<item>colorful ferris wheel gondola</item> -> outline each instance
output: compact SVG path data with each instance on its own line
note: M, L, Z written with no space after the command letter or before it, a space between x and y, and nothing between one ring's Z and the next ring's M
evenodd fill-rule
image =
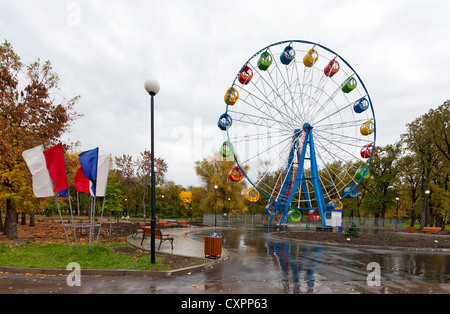
M247 199L251 202L257 202L259 200L260 196L260 194L258 190L253 187L251 188L250 188L246 195Z
M253 72L251 68L247 65L245 65L242 69L239 75L238 79L241 84L245 85L249 84L249 83L253 77Z
M218 122L218 126L222 131L226 131L228 127L230 127L232 124L232 120L231 116L226 113L223 113L219 118Z
M319 57L319 56L316 50L315 49L315 45L314 47L310 49L304 57L303 59L303 63L305 66L306 67L311 67L318 61Z
M238 182L242 180L244 178L244 174L239 166L235 166L230 172L229 175L229 179L234 182Z
M338 61L336 61L336 57L330 61L324 69L324 73L326 76L331 78L332 77L339 71L340 67Z

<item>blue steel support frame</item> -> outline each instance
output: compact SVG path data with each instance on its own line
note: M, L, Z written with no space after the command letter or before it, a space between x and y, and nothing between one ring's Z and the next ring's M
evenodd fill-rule
M303 130L299 129L295 130L290 151L283 184L278 195L274 206L276 210L281 212L280 224L287 223L287 214L294 196L300 184L306 200L308 209L312 208L310 199L306 189L306 180L311 180L315 194L319 213L320 215L323 226L326 227L324 213L327 207L324 197L320 182L312 132L312 127L307 123L303 125ZM311 172L311 178L305 178L303 170L306 158L310 160ZM293 168L295 152L297 155L298 167L294 182L292 182ZM300 149L299 141L300 140L302 132L305 132L303 144ZM309 159L306 155L308 144L310 150ZM269 223L270 224L274 216L271 216Z

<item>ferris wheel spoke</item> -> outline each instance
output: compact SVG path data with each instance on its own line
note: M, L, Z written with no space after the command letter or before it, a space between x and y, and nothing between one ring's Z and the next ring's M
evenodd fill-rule
M289 101L286 101L285 97L282 97L280 91L279 93L280 88L284 93L287 89L288 90L290 98L289 100L293 101L292 100L292 96L290 93L289 89L289 85L286 81L281 69L280 69L278 61L274 58L274 70L269 72L268 73L273 86L275 86L276 90L274 90L278 97L282 102L284 104L283 108L288 116L290 110L290 114L294 115L294 117L298 119L297 115L290 107L286 105ZM278 77L280 77L282 82L278 82ZM286 109L290 109L289 111Z
M361 145L360 142L368 144L372 143L371 139L362 139L357 137L351 136L347 134L342 134L325 130L321 130L321 133L328 134L331 136L336 137L337 137L336 142L342 143L346 143L346 141L348 141L347 145L348 144L354 143L356 147L360 146ZM340 137L343 140L339 140Z
M246 133L242 135L238 135L230 137L230 138L233 142L234 143L242 143L256 141L260 141L264 140L275 139L287 136L287 134L282 134L282 131L277 134L266 132L258 132L256 133Z
M333 102L334 102L334 100L341 91L340 87L337 87L329 96L327 93L328 98L322 103L318 103L310 113L310 117L311 121L314 121L318 116L327 109L329 104Z
M254 97L257 101L253 101L254 104L250 103L245 97L243 101L257 110L261 110L261 112L264 112L267 117L271 117L270 116L266 111L262 111L262 107L265 106L269 113L273 113L272 110L279 114L285 123L289 123L289 121L292 121L292 117L287 114L288 113L283 112L275 106L273 105L271 100L268 95L265 94L262 90L257 87L256 88L261 96L262 95L265 99L265 100L255 94L250 94L245 88L241 88L247 92L249 96ZM258 101L261 104L258 108L257 102Z
M278 131L286 131L292 129L297 126L291 124L287 124L283 122L278 120L265 118L260 116L257 116L253 114L235 111L232 113L237 114L241 115L239 116L234 118L233 120L240 122L249 124ZM270 121L273 124L269 124Z
M347 158L356 159L357 157L355 153L353 153L346 148L341 145L337 145L340 144L344 144L342 143L336 143L335 141L331 141L324 137L316 133L315 136L315 140L316 140L321 143L322 149L326 150L328 152L334 152L334 154L330 154L331 157L334 158L337 156L337 152L342 152L338 155L340 156L347 156ZM325 145L324 145L320 142L323 141L329 144L329 146ZM330 146L334 148L334 150L330 150ZM351 145L355 147L357 146L355 145Z
M347 186L349 182L344 181L345 178L352 178L352 183L354 182L353 177L349 172L349 168L345 162L341 159L337 159L334 155L331 155L334 161L333 163L329 163L322 159L322 154L320 154L319 157L326 166L324 168L327 174L328 174L328 178L324 175L321 176L322 186L326 189L329 196L331 193L327 187L327 186L331 186L332 189L335 190L335 194L337 194L339 199L342 196L340 192L341 189L337 188L338 184L343 187ZM342 175L334 171L331 167L334 164L339 165ZM324 184L326 180L330 184ZM334 181L333 178L337 178Z
M327 115L320 120L314 123L317 124L318 124L323 121L330 118L331 117L337 114L350 107L353 107L354 103L350 103L348 104L340 108L339 108L333 112ZM314 118L315 118L322 112L318 112L315 116Z
M325 174L319 175L321 179L323 187L324 187L328 195L337 194L339 195L339 190L337 186L339 183L344 186L344 182L342 180L340 175L333 170L331 166L334 165L328 163L324 160L323 160L321 155L319 153L319 158L323 163L326 167L323 167L322 172L324 172L328 175L326 177ZM339 161L337 161L337 164L340 165ZM329 188L326 187L331 187L331 192ZM331 199L330 195L328 199ZM333 194L333 190L335 191Z
M241 162L239 162L243 165L247 164L250 161L266 153L272 149L273 149L278 146L282 143L290 141L289 140L289 138L285 138L287 139L280 140L282 141L278 143L272 145L266 149L252 156L251 156L245 160Z
M321 124L314 123L314 129L318 130L337 129L351 128L360 127L361 123L367 122L367 118L363 119L353 120L334 122L335 123Z

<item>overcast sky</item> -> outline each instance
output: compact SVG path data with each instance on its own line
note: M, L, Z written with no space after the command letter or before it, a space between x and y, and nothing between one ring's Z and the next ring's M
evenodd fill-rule
M200 184L194 170L194 162L211 155L220 148L226 134L217 128L218 117L225 111L224 94L245 62L261 48L282 40L308 40L326 46L345 58L359 74L371 96L377 121L377 145L382 146L398 141L406 124L450 98L450 1L347 0L333 1L270 1L166 0L158 1L120 0L76 1L54 0L0 0L0 39L9 41L26 64L38 59L51 61L60 78L61 95L68 98L78 95L82 97L75 110L85 116L78 120L64 140L81 141L81 151L99 147L101 154L138 156L140 152L150 148L150 99L143 86L147 78L158 79L161 89L155 100L155 155L165 159L169 167L166 178L184 186Z

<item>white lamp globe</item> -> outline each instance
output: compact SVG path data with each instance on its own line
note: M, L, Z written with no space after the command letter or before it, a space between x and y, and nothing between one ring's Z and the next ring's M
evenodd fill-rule
M159 82L153 79L149 79L145 81L144 85L145 89L150 95L154 96L160 91L160 87Z

